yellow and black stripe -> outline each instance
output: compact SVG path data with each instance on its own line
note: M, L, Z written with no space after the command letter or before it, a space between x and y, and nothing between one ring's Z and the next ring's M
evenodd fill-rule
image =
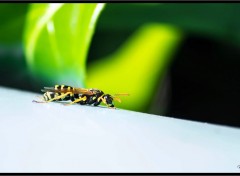
M72 93L74 89L73 87L65 85L55 85L54 88L55 91L56 89L56 92L53 92L50 90L44 93L43 97L45 101L66 101L70 100L74 101L74 94Z

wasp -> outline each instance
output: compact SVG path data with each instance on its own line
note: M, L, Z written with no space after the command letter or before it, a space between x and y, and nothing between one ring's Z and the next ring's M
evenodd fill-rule
M45 102L58 101L66 101L71 100L72 102L65 105L70 105L76 103L83 105L91 105L98 106L102 101L107 107L111 108L115 108L113 101L115 100L121 103L121 99L116 96L121 95L130 95L128 94L115 94L114 96L109 94L106 94L101 90L93 88L88 89L82 88L75 88L70 86L64 85L56 85L53 87L43 87L45 88L41 91L46 93L43 94L43 102L35 101L34 99L34 102L41 103Z
M57 101L65 101L69 100L73 101L77 98L79 98L79 95L84 94L88 95L92 95L95 93L92 91L89 90L91 89L79 88L75 88L70 86L64 85L56 85L53 87L44 87L41 91L46 93L43 94L43 98L46 102Z

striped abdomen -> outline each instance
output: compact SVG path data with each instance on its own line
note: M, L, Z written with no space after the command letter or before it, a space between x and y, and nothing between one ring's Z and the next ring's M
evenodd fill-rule
M56 91L60 91L58 92L53 92L49 91L45 92L43 96L45 101L47 101L54 98L56 98L58 99L52 100L55 101L63 101L72 100L73 102L74 98L74 95L71 93L65 96L58 98L56 97L58 97L67 93L68 92L73 92L74 88L70 86L64 85L55 85L54 88Z
M60 96L62 93L48 92L47 92L43 94L43 97L45 101L47 101L56 97ZM72 100L73 102L74 98L70 95L68 93L68 95L61 98L58 98L55 100L52 101L65 101Z

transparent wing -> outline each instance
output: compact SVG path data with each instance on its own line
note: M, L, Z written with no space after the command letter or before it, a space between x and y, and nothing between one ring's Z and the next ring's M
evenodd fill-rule
M80 94L93 95L94 93L94 92L90 90L92 89L78 88L74 88L74 93L76 94Z
M79 88L74 88L73 90L69 90L68 88L55 89L55 87L44 87L44 88L40 90L43 92L53 92L62 93L71 92L75 94L83 94L92 95L95 94L91 91L89 90L91 89Z
M44 87L44 88L40 90L43 92L59 92L61 90L55 90L55 88L53 87Z

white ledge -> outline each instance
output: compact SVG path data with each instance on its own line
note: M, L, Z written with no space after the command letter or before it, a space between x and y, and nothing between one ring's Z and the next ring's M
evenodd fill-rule
M1 99L0 104L1 109L0 114L0 172L240 172L240 129L190 121L135 112L123 110L116 110L103 107L82 106L80 105L64 106L60 103L32 103L37 94L5 88L0 88L0 95Z

